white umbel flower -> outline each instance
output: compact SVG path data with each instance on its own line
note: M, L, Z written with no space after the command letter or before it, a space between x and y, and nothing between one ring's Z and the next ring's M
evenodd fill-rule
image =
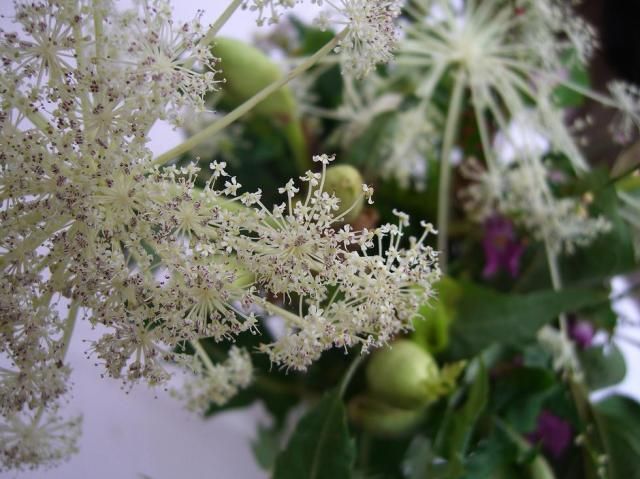
M388 62L392 59L398 36L395 21L400 13L401 2L397 0L323 0L339 14L339 18L332 21L339 25L343 25L348 28L348 33L336 49L341 55L341 63L344 72L352 74L357 77L362 77L369 73L376 65Z

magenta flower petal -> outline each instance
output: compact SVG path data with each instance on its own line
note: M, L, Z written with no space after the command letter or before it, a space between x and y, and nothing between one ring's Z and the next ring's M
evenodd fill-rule
M572 436L572 432L570 424L563 419L543 409L538 418L536 431L528 435L529 440L535 443L541 443L543 449L553 457L557 459L564 453L571 444Z
M487 219L484 224L485 234L483 240L483 246L485 257L485 266L482 273L483 277L488 278L492 277L501 270L506 270L514 279L519 274L520 264L520 260L525 248L524 244L517 239L512 222L508 219L498 215L494 215Z

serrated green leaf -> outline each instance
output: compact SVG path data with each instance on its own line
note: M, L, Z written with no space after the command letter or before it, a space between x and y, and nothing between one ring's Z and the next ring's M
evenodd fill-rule
M273 479L349 479L352 474L355 455L354 443L350 437L346 421L346 411L339 392L335 390L326 394L323 399L300 420L285 450L281 452L277 459Z

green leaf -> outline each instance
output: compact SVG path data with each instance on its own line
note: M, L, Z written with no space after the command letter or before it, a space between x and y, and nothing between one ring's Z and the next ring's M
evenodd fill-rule
M579 353L579 358L585 374L586 382L590 390L595 390L603 388L619 383L624 379L626 372L626 366L624 357L618 348L614 343L605 347L601 346L589 348Z
M492 395L494 399L494 407L497 413L519 433L531 432L535 428L537 418L546 399L554 392L555 376L551 370L538 368L522 367L511 371L508 375L498 378Z
M640 405L632 399L621 396L612 396L594 406L594 413L596 414L599 431L603 436L608 459L608 466L609 474L605 476L609 479L640 479L640 434Z
M597 169L577 185L581 190L573 193L590 192L593 196L593 201L590 208L590 216L595 217L600 215L607 218L611 222L612 228L608 233L599 235L588 247L578 249L573 255L563 258L561 262L561 269L565 284L585 284L589 282L593 282L619 274L631 271L637 267L634 255L633 239L627 223L620 215L619 211L620 207L616 191L613 186L602 186L609 181L608 173Z
M477 354L491 344L496 342L508 345L520 346L534 340L539 329L563 312L574 311L600 303L607 299L606 292L585 288L557 291L544 291L525 294L505 294L469 283L461 283L461 293L458 301L455 318L452 325L451 355L455 358L469 357Z
M354 444L349 435L346 420L346 411L339 392L335 390L326 394L322 400L300 420L285 450L278 456L273 479L280 479L339 479L351 477L355 456Z
M518 450L514 443L507 438L502 431L498 429L494 429L488 438L482 440L474 451L465 465L465 472L464 479L505 479L511 477L519 477L513 473L514 464L517 462Z
M407 479L423 479L428 477L430 479L445 479L447 472L447 463L436 455L432 447L430 440L422 436L417 436L411 443L403 460L403 465L404 477Z
M459 477L464 471L464 462L466 454L476 423L487 406L489 395L489 380L486 368L482 362L477 359L470 365L467 376L474 375L471 371L475 370L475 376L473 376L473 382L468 388L466 399L461 407L454 408L458 394L452 398L443 423L436 439L435 447L449 462L447 470L447 477Z
M588 71L581 62L577 61L575 51L567 51L563 56L562 60L565 65L569 67L569 79L572 83L588 89L590 84ZM584 96L574 90L562 85L554 88L553 97L557 106L562 108L575 107L580 106L584 101Z
M258 425L257 436L251 443L251 447L257 462L261 468L268 471L272 468L274 464L279 451L280 430L277 426L269 427Z

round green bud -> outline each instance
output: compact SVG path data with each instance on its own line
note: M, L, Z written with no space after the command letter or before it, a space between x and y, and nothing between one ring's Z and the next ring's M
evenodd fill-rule
M408 409L397 408L389 405L382 401L365 395L359 395L350 400L348 406L348 413L351 421L366 431L373 435L382 437L393 438L400 437L409 434L420 422L424 415L424 408Z
M335 214L338 216L349 210L342 220L347 223L355 220L360 214L364 206L364 197L362 193L363 178L358 170L354 166L344 164L331 166L327 168L323 190L328 193L332 193L341 200L339 209Z
M427 404L435 399L440 395L439 386L441 381L439 369L433 357L426 351L410 340L397 340L389 346L374 352L367 366L366 373L367 382L371 392L391 405L400 408L416 408Z
M212 53L220 59L220 67L225 81L223 88L227 101L234 107L249 99L266 87L281 78L283 74L279 66L260 50L242 41L230 38L218 37L211 47ZM283 123L288 123L296 117L295 110L295 102L292 91L285 85L254 107L253 111L262 115L274 117Z

